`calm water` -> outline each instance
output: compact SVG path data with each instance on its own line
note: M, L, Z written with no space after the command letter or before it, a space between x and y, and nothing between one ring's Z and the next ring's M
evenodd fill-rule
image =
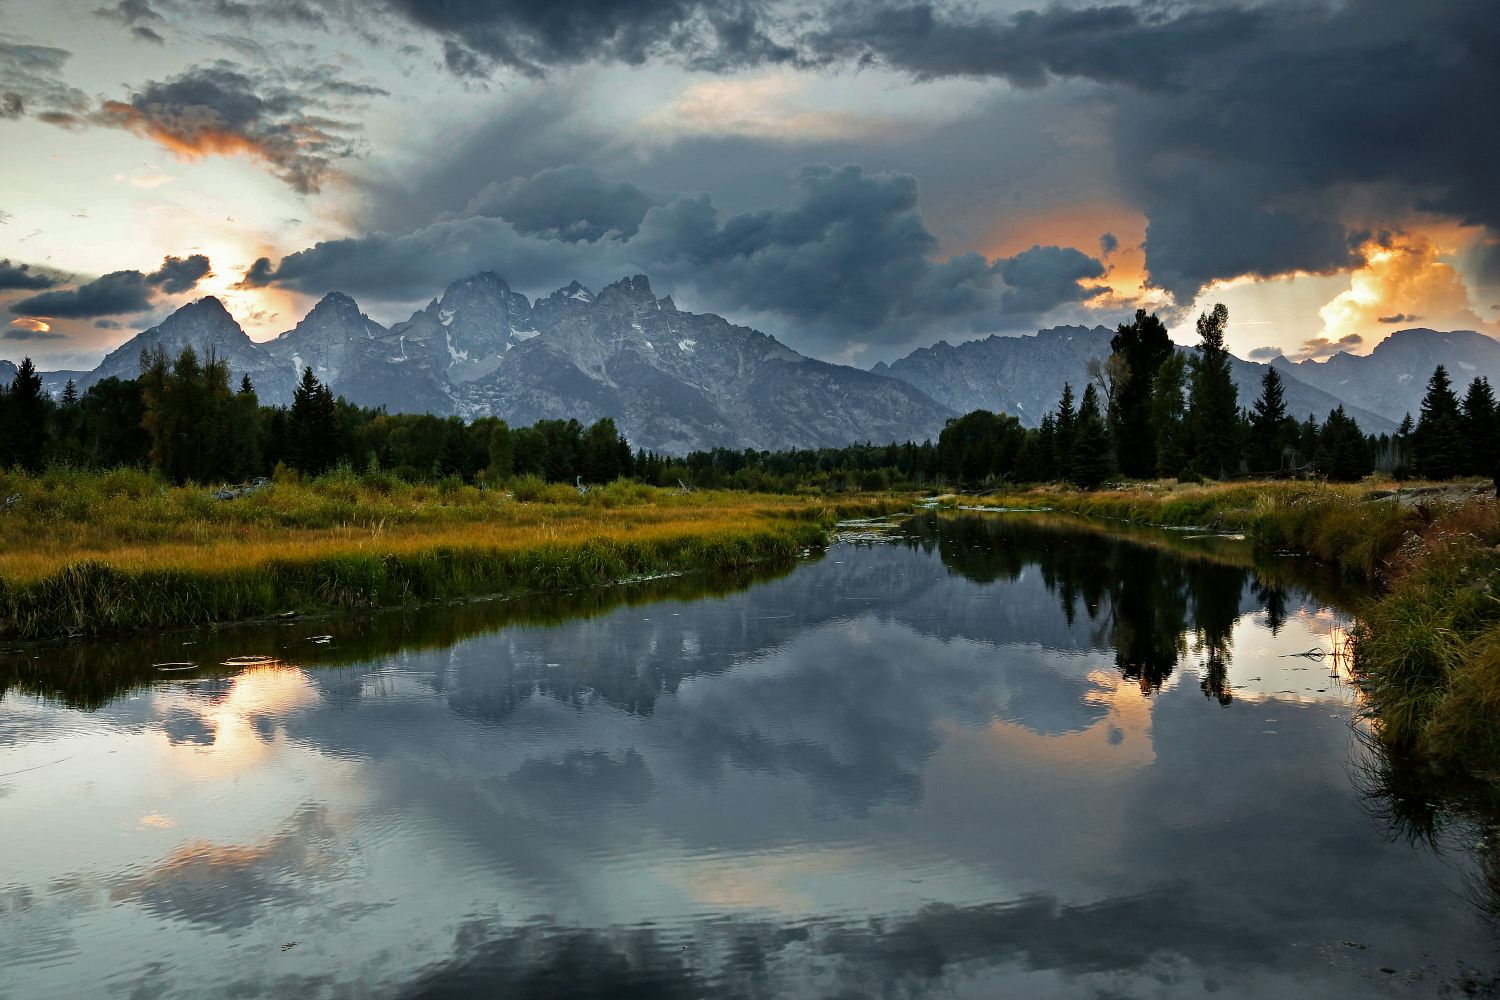
M303 623L8 656L0 668L0 996L963 997L1436 996L1486 988L1499 963L1473 825L1401 824L1413 800L1384 793L1383 768L1351 724L1356 698L1333 661L1287 655L1338 647L1347 618L1284 574L1270 579L1191 539L1106 540L1061 523L1003 514L914 521L899 544L842 545L777 577L659 581L559 602L470 604L356 621ZM152 663L276 655L273 665L166 672Z

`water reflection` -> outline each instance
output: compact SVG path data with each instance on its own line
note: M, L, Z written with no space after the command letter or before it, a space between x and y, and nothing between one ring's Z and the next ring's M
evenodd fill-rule
M298 623L12 657L0 713L0 807L11 851L0 865L0 995L238 995L770 996L1429 995L1479 979L1466 968L1493 946L1487 923L1454 898L1487 876L1468 854L1393 840L1351 776L1379 763L1349 730L1353 699L1321 663L1291 655L1331 644L1340 622L1319 585L1248 563L1246 552L1211 539L1100 536L1061 519L978 516L917 519L892 545L838 547L784 577L662 583L634 595L579 595L580 606L478 604L307 627ZM203 662L274 652L277 664L162 678L148 664L181 657L185 642Z

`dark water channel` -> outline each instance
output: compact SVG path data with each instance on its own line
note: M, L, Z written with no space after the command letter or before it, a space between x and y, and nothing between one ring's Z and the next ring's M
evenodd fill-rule
M1350 621L1336 596L1287 562L1256 571L1236 545L1160 534L1101 536L1064 519L978 514L915 519L895 543L834 545L824 557L748 576L662 580L548 601L472 603L351 620L303 621L104 644L29 649L0 656L0 997L309 997L1421 997L1485 993L1498 967L1483 825L1444 816L1361 739L1354 689L1335 654ZM256 655L271 662L222 668L231 657Z

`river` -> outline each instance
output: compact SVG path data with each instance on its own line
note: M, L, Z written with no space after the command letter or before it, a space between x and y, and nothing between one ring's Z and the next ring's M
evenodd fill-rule
M1370 747L1341 652L1349 617L1337 591L1287 560L1255 568L1240 544L1161 533L1104 534L1062 517L976 514L914 517L888 543L841 543L794 565L730 577L681 577L550 599L488 602L11 651L0 658L0 997L311 997L1280 997L1459 996L1492 988L1497 967L1491 883L1474 823L1413 820L1410 796L1391 791L1393 764Z

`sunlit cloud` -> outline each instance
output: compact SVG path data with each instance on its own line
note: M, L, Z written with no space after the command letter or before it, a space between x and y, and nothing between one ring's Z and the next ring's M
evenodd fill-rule
M1359 346L1362 342L1383 337L1392 326L1421 322L1434 328L1486 330L1490 328L1472 309L1467 286L1457 269L1444 259L1445 255L1438 241L1425 233L1388 233L1364 242L1360 249L1365 264L1349 274L1349 288L1319 310L1324 329L1308 356L1315 356L1327 345Z
M731 135L786 142L806 142L851 139L893 135L905 127L896 117L859 110L817 107L808 97L808 81L793 74L779 74L749 79L710 80L690 85L667 104L645 114L640 123L651 131L666 135Z

